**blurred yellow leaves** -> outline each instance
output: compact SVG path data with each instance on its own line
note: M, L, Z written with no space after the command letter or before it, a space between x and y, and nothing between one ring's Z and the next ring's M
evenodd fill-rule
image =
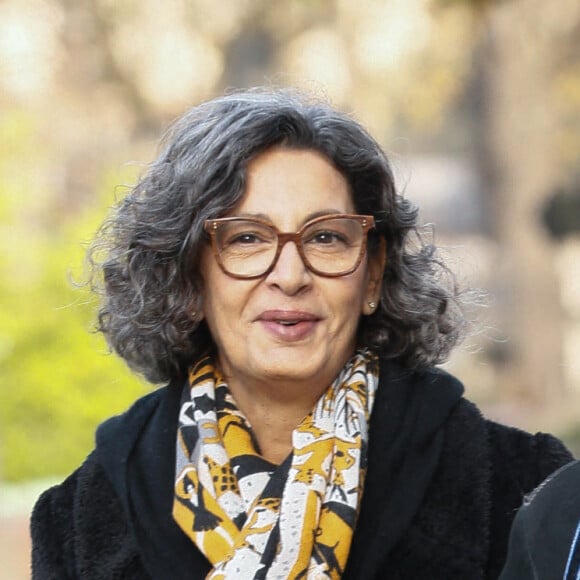
M92 445L94 428L104 417L125 409L146 387L133 377L116 358L108 355L102 338L92 333L95 303L86 288L75 288L71 282L71 276L81 279L84 250L79 241L90 238L104 211L101 203L96 203L73 220L65 220L56 232L41 218L46 202L38 203L47 184L35 183L34 171L23 171L23 166L49 154L38 140L34 119L22 112L0 124L8 138L0 152L0 164L5 178L0 185L0 214L3 218L0 227L0 478L8 481L66 472L82 460ZM15 156L23 162L15 163Z

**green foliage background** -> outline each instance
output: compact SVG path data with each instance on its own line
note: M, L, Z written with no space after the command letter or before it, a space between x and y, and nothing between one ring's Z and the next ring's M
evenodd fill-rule
M121 361L109 354L103 338L93 332L96 302L88 289L72 282L84 276L85 241L90 239L107 211L104 199L110 200L114 186L106 176L93 203L79 214L72 214L60 220L62 226L56 231L43 223L43 216L49 208L44 206L42 191L46 184L36 183L38 173L29 170L36 164L43 165L51 161L38 139L34 118L21 112L0 119L0 132L7 137L0 147L0 172L7 177L0 185L0 417L0 480L11 481L65 474L79 464L93 446L94 429L104 418L121 411L149 388L129 372Z

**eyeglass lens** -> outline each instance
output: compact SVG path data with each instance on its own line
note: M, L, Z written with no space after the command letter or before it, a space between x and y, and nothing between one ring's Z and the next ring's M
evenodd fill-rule
M363 246L364 230L361 222L351 218L330 218L307 225L301 232L299 242L307 267L324 274L334 275L349 271L358 261ZM262 223L251 220L240 219L220 223L216 233L216 244L224 269L232 274L242 276L259 276L268 270L276 257L279 242L278 233L274 228ZM280 234L286 241L293 236Z

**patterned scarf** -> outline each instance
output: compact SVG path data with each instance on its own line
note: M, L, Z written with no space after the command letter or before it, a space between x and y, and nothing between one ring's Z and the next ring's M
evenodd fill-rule
M207 356L191 368L188 388L184 389L179 419L173 517L180 527L204 554L214 567L205 579L340 579L347 560L362 493L366 462L368 424L378 380L378 360L367 350L361 350L354 355L292 435L293 450L281 465L272 464L259 455L250 424L237 408L226 384Z

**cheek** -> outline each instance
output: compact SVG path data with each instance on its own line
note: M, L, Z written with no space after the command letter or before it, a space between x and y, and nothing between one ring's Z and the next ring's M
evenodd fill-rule
M356 327L362 314L362 310L366 297L367 284L366 269L363 272L352 279L348 280L349 283L339 289L335 289L333 300L336 311L336 318L341 321L341 324Z
M225 275L216 264L215 268L211 266L205 269L203 276L204 282L204 296L203 313L214 342L219 345L233 336L241 333L247 317L247 304L252 294L254 282L237 280Z
M354 279L351 292L352 294L350 300L351 304L359 308L358 314L360 314L360 308L364 303L367 298L367 295L369 283L369 275L367 262L365 260L361 265L355 274L356 274L356 282Z
M220 279L223 274L216 263L210 251L206 251L202 257L200 273L201 273L203 292L203 314L214 340L219 326L221 326L220 313L224 313L228 309L227 300L227 294L224 290L224 281Z
M212 284L208 283L205 288L204 312L206 320L213 335L214 329L221 327L236 314L236 299L237 293L232 290L229 291L219 284Z

